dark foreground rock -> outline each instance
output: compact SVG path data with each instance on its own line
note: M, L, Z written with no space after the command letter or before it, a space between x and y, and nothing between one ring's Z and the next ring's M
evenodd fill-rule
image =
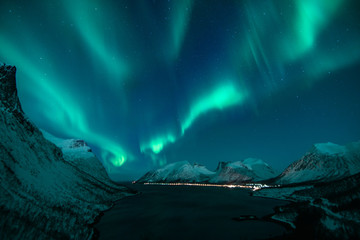
M17 94L15 75L17 68L1 64L0 69L0 198L0 239L87 239L93 237L94 231L91 226L97 216L103 211L110 208L116 200L132 194L130 190L112 182L108 179L104 167L94 158L90 159L81 157L70 157L63 153L57 146L45 139L37 127L23 113Z

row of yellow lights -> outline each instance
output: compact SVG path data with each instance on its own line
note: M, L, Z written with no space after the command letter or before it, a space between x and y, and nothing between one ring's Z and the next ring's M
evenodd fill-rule
M252 183L243 185L237 184L239 185L231 185L227 184L223 185L218 184L198 183L157 183L147 182L143 184L146 185L157 185L176 186L193 186L212 187L217 187L236 188L245 188L252 189L254 192L263 188L274 187L279 187L279 185L275 185L271 186L266 184Z

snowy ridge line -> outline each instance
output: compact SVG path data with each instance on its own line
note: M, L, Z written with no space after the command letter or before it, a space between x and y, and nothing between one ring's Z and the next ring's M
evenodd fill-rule
M279 184L289 186L319 183L342 179L360 172L360 142L356 142L350 143L344 146L328 142L315 144L312 147L302 158L289 165L280 175L275 171L266 163L260 159L250 158L241 161L229 162L219 162L215 171L210 171L204 166L197 164L191 164L187 161L182 161L171 163L161 168L147 172L144 176L137 180L138 183L150 182L155 183L175 183L173 182L190 183L225 184L241 185L247 183L256 183Z
M183 161L171 163L159 169L150 171L136 181L140 183L149 182L164 182L171 183L175 182L198 183L221 184L240 184L258 182L273 178L278 174L262 160L253 158L249 158L242 161L232 162L219 162L219 163L215 171L210 171L204 166L197 164L191 164L187 161Z
M360 171L360 142L354 142L343 146L328 142L329 143L314 144L310 151L307 152L303 157L286 168L276 179L276 183L283 184L287 184L311 182L327 182L344 178L356 174Z

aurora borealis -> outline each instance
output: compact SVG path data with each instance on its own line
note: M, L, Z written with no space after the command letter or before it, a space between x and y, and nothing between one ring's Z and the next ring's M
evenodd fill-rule
M341 144L359 140L360 132L360 84L359 80L360 58L360 6L356 0L218 1L167 0L89 1L40 1L11 0L2 2L0 18L0 61L17 67L17 84L24 111L37 126L61 137L85 139L101 159L112 177L122 179L138 177L146 171L170 162L185 160L204 164L213 169L218 161L236 161L249 157L258 157L281 170L308 150L313 143L330 141Z

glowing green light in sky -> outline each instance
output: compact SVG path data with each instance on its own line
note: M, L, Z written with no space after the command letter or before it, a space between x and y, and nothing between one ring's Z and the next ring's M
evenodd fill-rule
M285 52L289 53L290 59L295 59L313 48L316 39L318 35L325 26L330 22L332 18L339 9L341 5L345 1L341 0L334 0L330 1L326 0L320 0L316 1L310 0L296 0L296 7L297 13L295 19L295 25L293 29L294 33L293 36L296 38L285 39L291 44L285 44L289 49ZM280 46L284 48L284 45ZM289 39L294 39L292 41Z
M121 153L120 153L116 155L110 153L105 151L103 151L101 156L102 156L103 159L108 161L109 162L114 166L117 167L121 167L125 162L126 161L125 156L121 155ZM110 156L111 155L113 156Z
M62 81L56 78L56 74L52 73L45 75L38 70L29 58L26 58L15 46L5 39L0 36L0 44L3 48L0 48L0 55L7 56L6 61L10 63L21 67L21 72L27 76L31 83L26 83L32 85L32 89L37 89L32 94L41 102L44 116L52 123L56 126L62 126L63 131L70 136L82 138L91 144L99 146L102 148L103 161L110 161L114 166L118 167L124 164L127 159L125 152L119 145L119 144L104 136L93 131L89 126L83 109L67 92L61 84ZM35 43L31 46L36 47Z
M273 81L272 77L269 73L273 72L274 65L275 67L277 62L273 60L270 64L270 62L268 56L264 48L262 40L259 35L258 30L253 21L250 21L250 24L251 34L247 33L246 36L247 41L251 55L254 59L257 67L259 71L263 78L267 80L268 85L271 86L273 85Z
M265 101L276 93L281 93L297 81L308 84L325 78L321 76L350 65L360 60L359 31L357 23L352 22L354 12L342 7L349 1L339 0L306 0L280 1L239 1L234 6L234 12L229 8L230 4L219 4L219 9L206 6L207 1L182 0L159 3L155 1L137 1L65 0L55 4L35 1L40 10L35 14L31 9L32 3L23 9L10 1L5 5L2 15L0 42L0 60L18 67L19 88L27 97L23 105L31 105L29 113L44 120L38 121L70 136L81 138L101 149L101 156L109 171L114 167L120 167L134 159L129 149L140 147L141 153L135 157L150 157L154 165L166 164L166 146L174 143L209 112L252 103L250 97L256 102ZM206 81L214 76L246 76L249 88L239 87L239 82L215 77L214 81ZM178 116L178 109L187 103L189 107ZM196 82L187 81L196 78L198 73L205 77ZM167 102L168 92L175 93L173 100ZM114 141L115 135L119 135L123 142ZM189 102L183 100L183 92L188 97ZM127 143L126 151L120 145ZM152 132L163 128L167 131ZM131 84L126 83L126 79L131 79ZM161 125L153 128L152 123ZM147 114L140 114L144 109Z
M177 57L181 49L182 44L185 36L189 21L190 21L193 3L193 0L184 0L180 1L175 1L175 7L174 13L172 16L172 27L171 27L173 43L174 55L174 57Z
M185 132L193 123L197 118L211 110L222 110L229 107L241 104L245 100L246 96L246 92L244 91L240 92L235 85L230 82L228 83L224 83L214 90L201 98L199 98L191 108L189 115L185 119L181 126L182 132L181 137ZM162 137L158 137L151 140L149 144L144 144L140 147L142 152L146 152L147 149L151 149L152 152L156 154L160 153L167 144L176 142L176 138L173 134L169 134Z
M211 110L216 110L214 109L222 110L225 108L240 104L245 100L246 95L244 91L242 92L237 89L233 84L230 83L221 85L217 88L208 94L198 99L191 107L190 112L183 122L181 126L182 134L187 130L198 117L207 112Z
M245 99L247 95L245 91L240 92L235 85L230 82L228 83L224 83L217 88L211 92L198 99L192 107L189 114L181 125L182 132L180 138L184 134L186 130L190 127L197 118L211 110L222 110L229 107L237 105L242 104ZM151 140L150 143L141 145L141 152L145 153L149 149L155 154L159 154L167 144L176 142L176 138L173 134L168 134L161 137L158 137Z
M146 155L148 155L152 161L153 166L163 166L167 164L167 160L165 155L152 153L153 152L147 152Z
M161 143L156 144L152 145L152 149L154 153L159 153L163 148L163 144Z
M278 4L270 1L247 5L246 9L247 17L245 39L241 37L241 44L235 43L234 50L237 46L239 50L234 51L234 61L238 63L240 67L246 64L251 68L255 65L257 69L268 89L275 91L279 90L277 79L283 78L288 64L292 64L299 61L304 61L303 66L303 74L308 76L306 80L301 78L301 81L307 84L314 81L320 75L344 66L359 59L358 47L352 46L353 50L340 52L330 51L318 43L324 40L324 31L337 14L341 14L342 6L346 1L338 0L331 1L323 0L316 1L308 0L295 0L294 11L282 13L277 10Z
M111 83L119 83L122 77L129 73L129 66L119 53L119 47L121 47L121 41L114 41L117 37L110 34L108 23L104 22L105 18L106 6L103 2L93 1L89 2L80 0L81 1L70 1L64 2L65 7L68 11L71 18L74 22L74 26L76 27L84 42L88 47L89 51L93 53L94 57L94 65L97 65L98 60L100 60L102 64L101 66L107 69L111 77ZM97 6L101 6L103 8L98 8ZM124 32L124 34L126 31L123 26ZM119 27L118 22L116 27Z
M176 140L175 136L171 134L168 134L161 137L158 137L151 140L150 143L146 144L143 144L141 147L141 152L146 152L147 149L151 149L152 152L156 154L160 153L163 149L166 144L175 142Z
M167 163L166 156L159 154L167 144L176 142L176 138L175 135L171 134L167 134L153 139L147 144L142 144L140 147L141 152L148 156L151 159L154 166L163 166Z

